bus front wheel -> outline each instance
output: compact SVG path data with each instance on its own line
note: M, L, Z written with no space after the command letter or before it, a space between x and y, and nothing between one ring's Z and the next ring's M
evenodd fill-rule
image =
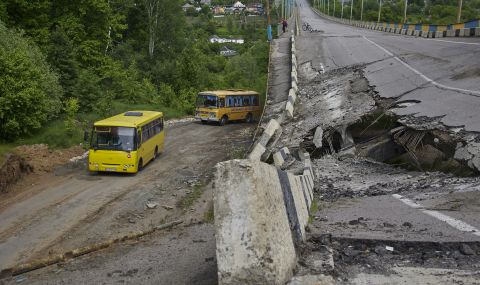
M140 158L137 169L138 172L142 171L143 167L143 160L144 159Z
M225 116L223 116L220 121L221 122L219 122L221 126L223 126L228 122L228 118Z

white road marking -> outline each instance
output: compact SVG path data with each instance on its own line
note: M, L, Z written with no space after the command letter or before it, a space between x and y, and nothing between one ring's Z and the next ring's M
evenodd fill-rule
M457 41L442 40L438 39L431 39L419 38L423 40L435 41L451 43L459 44L474 45L479 45L480 47L480 43L465 42Z
M448 86L439 83L428 77L405 62L383 47L364 36L362 36L363 38L377 47L396 60L422 78L429 83L441 89L449 90L454 91L461 93L478 97L480 97L480 91L464 89Z
M422 205L415 202L409 199L398 194L393 194L392 197L396 198L405 204L413 208L422 210L421 212L446 223L460 231L465 232L469 232L475 235L480 237L480 231L479 229L464 222L460 220L456 219L437 211L431 210L426 210Z

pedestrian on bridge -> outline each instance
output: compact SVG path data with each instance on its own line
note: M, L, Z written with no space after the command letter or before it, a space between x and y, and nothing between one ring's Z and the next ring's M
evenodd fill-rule
M288 25L288 22L284 19L283 18L281 22L282 26L282 30L284 34L285 33L287 29Z

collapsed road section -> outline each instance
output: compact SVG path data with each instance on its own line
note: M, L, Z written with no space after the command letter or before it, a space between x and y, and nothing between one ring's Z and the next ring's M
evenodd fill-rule
M424 53L429 57L398 55L391 44L407 40L389 35L374 35L371 30L360 36L358 30L324 20L311 11L306 1L300 1L298 19L310 23L319 33L299 34L291 39L291 69L284 68L283 72L290 75L290 89L274 94L275 104L267 105L265 119L261 122L258 139L249 156L251 160L223 163L217 166L216 192L217 198L235 190L236 201L215 202L219 284L259 284L259 272L272 277L279 268L287 268L287 273L296 272L292 278L284 272L271 279L260 279L265 284L430 284L476 284L480 276L480 203L479 156L478 113L473 111L480 101L467 90L478 92L478 86L471 85L473 77L463 78L461 68L442 68L434 58L439 54L439 47L424 42L409 48L422 49L421 45L431 45ZM276 189L288 184L278 178L273 169L292 177L304 175L306 153L310 156L314 182L314 195L309 209L311 216L305 230L305 241L295 242L296 231L289 214L288 195L281 196ZM271 250L290 237L295 247L295 269L291 269L292 254L283 247L282 256L270 257ZM290 230L277 226L280 220L289 222ZM472 57L477 52L465 49L464 59ZM441 60L448 66L454 65L446 57ZM378 46L377 42L387 45L393 52ZM264 198L252 198L248 193L254 193ZM276 198L270 197L272 190L277 192ZM241 206L229 204L242 201Z

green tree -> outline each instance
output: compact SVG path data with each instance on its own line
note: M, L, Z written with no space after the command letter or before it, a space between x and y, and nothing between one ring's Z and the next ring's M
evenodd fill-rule
M7 29L1 21L0 23L0 74L3 74L0 78L0 138L4 140L12 140L23 135L29 134L38 129L50 119L56 116L60 110L61 106L60 99L62 95L62 89L58 82L58 79L55 73L51 71L44 57L36 45L30 41Z

